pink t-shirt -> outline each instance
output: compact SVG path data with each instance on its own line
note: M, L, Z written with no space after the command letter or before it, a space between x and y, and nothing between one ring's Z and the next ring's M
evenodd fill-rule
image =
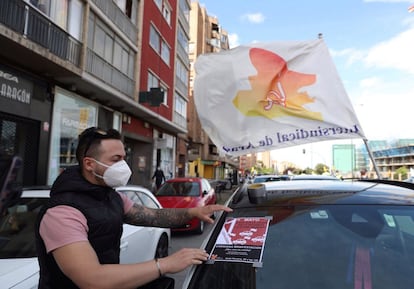
M85 216L77 209L70 206L60 205L47 210L41 222L39 230L41 236L45 244L46 250L48 253L58 248L75 242L88 241L87 235L89 230ZM127 213L133 205L133 202L125 194L119 193L124 203L124 212Z

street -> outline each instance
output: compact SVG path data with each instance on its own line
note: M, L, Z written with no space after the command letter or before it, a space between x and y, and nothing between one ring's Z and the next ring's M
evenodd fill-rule
M199 248L205 239L209 234L214 225L215 224L205 224L205 228L203 234L199 235L189 232L172 233L172 242L169 253L171 254L183 248ZM167 275L175 279L175 289L181 289L183 284L184 279L188 270L188 269L181 272L174 274ZM218 203L224 204L232 192L231 190L224 190L218 196Z
M172 233L172 245L170 249L170 254L171 254L183 248L199 248L207 236L214 225L210 224L206 224L205 227L204 233L200 235L194 234L190 232L176 233ZM181 272L174 274L167 275L175 279L175 289L181 289L185 277L188 269Z

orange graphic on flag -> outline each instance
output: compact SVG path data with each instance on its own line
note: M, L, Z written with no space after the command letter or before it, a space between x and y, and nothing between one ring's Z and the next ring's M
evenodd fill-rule
M316 80L316 75L296 72L288 69L286 61L278 55L270 51L258 48L251 48L249 54L251 62L257 71L257 75L249 76L249 80L252 90L247 90L239 91L233 100L233 104L246 116L263 116L270 119L285 116L291 116L317 120L322 120L322 113L307 110L304 105L308 103L313 103L314 99L310 97L305 91L299 91L302 87L314 84Z

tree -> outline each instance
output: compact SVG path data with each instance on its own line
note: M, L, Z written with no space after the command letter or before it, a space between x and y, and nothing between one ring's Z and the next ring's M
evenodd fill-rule
M309 167L306 167L303 171L302 173L305 174L313 174L313 169Z
M315 167L315 172L316 174L321 175L328 172L329 174L329 167L327 165L320 163L318 163Z
M399 176L401 176L401 180L403 180L407 178L408 176L408 169L404 166L399 168L395 171L395 179L399 179Z

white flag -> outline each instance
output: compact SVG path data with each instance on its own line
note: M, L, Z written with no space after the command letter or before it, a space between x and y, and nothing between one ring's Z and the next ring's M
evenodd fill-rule
M196 108L203 128L222 153L235 156L319 141L336 139L363 138L364 134L326 46L322 39L308 41L296 42L255 43L248 46L241 46L223 52L200 55L195 64L196 75L194 87L194 96Z

